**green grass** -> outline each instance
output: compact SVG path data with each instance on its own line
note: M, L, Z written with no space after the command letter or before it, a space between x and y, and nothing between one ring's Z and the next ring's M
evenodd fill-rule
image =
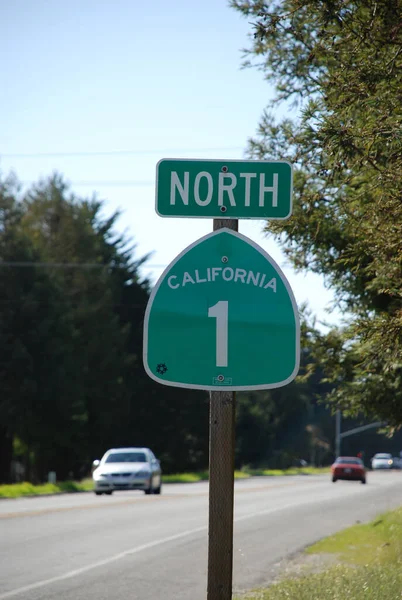
M201 471L201 472L174 474L163 475L162 479L164 483L193 483L201 481L207 481L209 477L208 471ZM242 479L250 477L249 474L242 471L235 471L234 475L235 479Z
M246 467L243 467L242 472L250 476L279 476L298 475L329 474L329 467L305 467L301 468L297 467L288 469L254 469Z
M368 524L354 526L314 544L307 550L307 554L333 554L340 564L321 573L303 575L299 577L289 578L264 590L256 590L245 596L242 600L389 600L400 600L402 596L402 507L380 516Z
M88 491L93 489L93 485L92 478L81 482L75 482L71 481L59 482L55 484L45 483L47 484L36 485L26 482L7 485L0 485L0 498L14 498L26 496L31 496L72 492Z
M204 471L200 472L188 473L173 474L163 475L161 480L165 483L195 483L195 482L208 480L208 471Z
M45 483L47 484L36 485L26 482L16 484L4 485L0 485L0 498L15 498L23 496L30 496L68 492L93 491L93 483L91 478L79 482L69 481L53 484ZM235 479L242 479L254 476L269 476L330 473L328 468L317 468L311 467L282 470L254 469L244 467L234 473ZM208 480L208 471L203 471L199 472L170 474L163 475L161 480L165 483L191 483Z
M394 511L384 514L367 524L356 525L316 543L306 551L311 554L322 553L330 553L338 555L341 561L358 565L370 565L374 564L381 565L399 561L402 568L402 507Z
M254 476L270 476L308 474L316 474L329 473L329 468L318 468L310 467L284 470L252 469L244 466L241 470L236 470L234 474L235 479L242 479ZM191 483L208 480L208 471L200 471L202 472L183 473L163 475L162 479L164 483Z
M402 587L402 570L393 566L381 567L377 566L367 567L362 567L358 570L343 566L337 566L323 573L302 577L271 586L268 590L252 592L241 600L257 600L400 600Z

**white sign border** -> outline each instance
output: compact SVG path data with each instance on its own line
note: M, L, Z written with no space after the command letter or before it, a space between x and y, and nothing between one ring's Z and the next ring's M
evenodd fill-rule
M254 390L273 389L285 386L295 379L300 367L300 322L297 304L292 289L283 272L279 266L275 261L265 250L252 240L240 233L227 228L222 228L215 231L211 232L200 238L188 246L178 255L173 260L165 269L158 280L150 295L145 312L143 332L143 362L144 368L148 376L155 381L164 385L183 388L210 391L241 391ZM272 384L264 384L244 386L218 385L213 386L182 383L165 380L157 376L150 370L148 362L148 332L149 318L154 299L160 286L163 282L166 276L177 262L187 253L193 248L205 241L205 240L223 233L227 233L241 239L250 245L266 258L279 275L289 295L292 305L296 328L295 361L295 367L291 375L283 381Z

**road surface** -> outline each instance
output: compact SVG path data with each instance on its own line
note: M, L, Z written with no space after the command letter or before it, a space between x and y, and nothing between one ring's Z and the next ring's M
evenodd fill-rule
M0 501L0 600L11 598L18 600L192 600L206 600L207 562L208 483L164 485L162 496L146 496L140 492L119 492L109 496L98 497L89 493ZM356 482L330 482L329 476L304 476L257 478L237 481L235 485L235 515L233 589L240 591L269 582L277 574L280 561L313 542L359 521L367 521L379 513L402 505L402 472L369 472L367 486Z

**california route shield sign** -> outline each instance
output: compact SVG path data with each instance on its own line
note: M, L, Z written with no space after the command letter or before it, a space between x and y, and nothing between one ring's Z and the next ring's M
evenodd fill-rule
M300 329L297 306L290 286L278 265L262 248L246 237L234 231L224 228L206 235L189 246L171 262L159 279L150 297L145 314L143 357L145 370L151 378L162 384L186 388L224 391L267 389L284 386L294 380L299 368Z

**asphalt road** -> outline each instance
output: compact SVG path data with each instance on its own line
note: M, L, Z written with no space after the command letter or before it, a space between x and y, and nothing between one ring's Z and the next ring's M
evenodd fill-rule
M11 598L33 600L206 600L207 570L208 483L183 485L165 485L161 496L146 496L139 492L119 492L110 497L96 497L93 493L0 501L0 600ZM233 588L236 592L266 583L276 575L282 560L313 542L359 521L367 521L379 513L402 504L402 472L369 472L366 486L356 482L330 482L329 476L308 476L257 478L237 481L235 485L235 519Z

